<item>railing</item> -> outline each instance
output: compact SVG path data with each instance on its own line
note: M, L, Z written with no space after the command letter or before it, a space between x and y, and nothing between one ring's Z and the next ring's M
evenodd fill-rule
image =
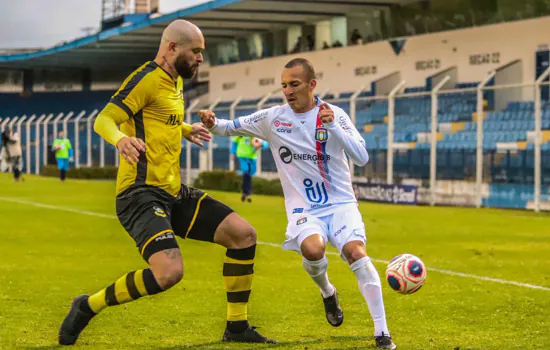
M326 101L344 108L366 141L371 161L363 168L350 162L350 168L355 181L396 185L407 184L417 186L419 202L432 205L503 206L528 208L537 211L550 209L550 106L547 102L549 98L550 82L543 82L550 74L549 68L537 81L529 84L494 84L495 73L491 72L475 87L459 89L444 89L445 79L430 91L403 93L407 82L400 82L386 96L363 96L364 88L359 89L346 98L333 99ZM76 167L87 166L118 166L119 157L115 147L105 143L92 129L98 110L52 114L22 115L13 117L1 116L0 130L10 127L20 133L25 158L25 172L39 174L41 166L48 163L49 149L60 126L73 143ZM186 141L182 141L182 167L185 171L184 181L188 184L199 171L217 169L235 170L234 159L229 154L230 140L214 137L207 148L190 147ZM271 98L280 96L277 90L257 100L245 104L241 97L229 105L218 100L206 107L212 109L221 118L234 119L274 105ZM258 159L258 172L267 177L276 177L273 157L279 156L266 149ZM186 122L197 121L200 100L192 100L186 111Z

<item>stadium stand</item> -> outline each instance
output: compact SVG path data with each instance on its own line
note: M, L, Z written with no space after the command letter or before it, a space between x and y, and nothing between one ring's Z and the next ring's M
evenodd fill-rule
M326 20L335 16L329 12L321 14L315 12L299 11L290 18L284 13L264 13L263 3L246 1L216 1L161 16L153 16L105 30L99 34L80 39L62 46L37 52L0 56L0 68L23 70L24 93L0 93L0 128L11 126L20 129L26 156L26 172L37 173L48 160L43 145L48 145L57 129L66 128L70 139L76 139L77 166L118 165L114 148L101 142L100 138L90 130L94 117L114 92L113 88L94 91L89 77L108 70L108 63L113 63L119 71L129 71L154 55L163 26L176 18L185 17L201 26L209 46L216 47L231 38L284 27L289 28L293 23ZM394 147L393 167L394 181L416 180L420 187L426 188L426 181L430 179L430 133L432 129L432 79L453 69L472 79L463 81L454 76L451 85L446 85L437 97L436 180L471 181L476 177L477 124L478 98L476 90L488 69L475 71L478 57L473 54L468 65L440 66L441 72L427 72L419 78L418 61L414 62L415 70L408 69L400 62L398 72L382 66L356 67L356 63L347 63L350 71L355 71L354 79L364 79L365 88L353 91L342 87L348 78L326 80L328 67L321 82L328 85L323 98L340 106L351 116L365 140L372 159L366 168L355 168L355 175L371 181L384 181L387 173L389 111L389 90L374 86L376 82L391 74L402 74L395 83L413 75L413 82L395 96L393 141ZM505 199L498 199L496 187L501 184L531 185L534 181L534 157L535 101L531 95L483 91L483 174L495 195L483 203L508 205ZM198 121L197 110L212 105L220 119L253 114L259 108L285 103L277 92L268 94L249 86L237 89L243 95L235 106L235 91L220 91L218 83L241 74L239 70L243 63L228 66L236 70L226 78L221 70L209 70L210 82L188 82L185 90L187 106L198 97L201 102L188 109L192 123ZM84 91L50 92L30 92L27 73L34 67L53 70L74 67L87 72L79 83ZM541 111L542 145L542 185L550 184L550 103L546 92L542 97ZM218 169L232 169L229 159L230 139L217 138L207 147L215 149L207 163ZM190 169L204 169L204 156L199 148L192 145ZM266 172L276 171L270 151L263 151L260 170ZM497 71L506 69L518 60L504 61L495 60L491 68ZM526 84L523 89L532 89L531 80L522 76L520 80L508 81L503 83ZM342 10L336 1L322 3L329 11ZM337 50L346 50L354 48L335 48L324 56L340 57ZM401 48L396 48L397 41L389 41L395 55L399 57ZM545 65L537 61L537 78L544 72ZM502 84L501 78L493 78L487 85L494 86ZM183 143L182 164L186 162L187 143ZM124 60L117 48L122 41L125 47ZM524 56L532 59L535 48ZM224 20L223 28L212 23ZM249 22L248 15L261 16ZM364 46L382 48L375 43ZM347 4L346 11L357 5ZM434 41L442 41L441 37L434 36ZM504 53L498 53L495 57L504 57Z

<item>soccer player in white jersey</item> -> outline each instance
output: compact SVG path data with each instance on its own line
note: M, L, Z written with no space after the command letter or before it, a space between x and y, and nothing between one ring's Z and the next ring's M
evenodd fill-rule
M365 299L374 322L374 334L377 347L383 349L395 349L387 327L379 274L366 254L366 237L364 225L353 190L347 155L358 165L363 166L369 161L364 141L346 113L340 107L321 101L313 95L316 84L314 68L310 62L301 58L296 58L287 63L282 73L282 88L288 103L282 106L275 106L235 120L217 119L212 111L202 109L199 113L202 122L214 135L229 136L239 135L257 137L268 141L274 157L283 188L288 221L284 249L296 251L302 255L304 268L319 287L323 298L327 321L336 328L343 323L343 312L339 304L337 290L329 281L327 273L328 261L325 254L327 241L336 247L357 277L360 291Z

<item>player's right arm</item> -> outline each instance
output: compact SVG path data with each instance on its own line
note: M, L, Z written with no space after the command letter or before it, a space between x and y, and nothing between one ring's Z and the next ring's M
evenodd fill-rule
M268 140L270 136L270 119L275 107L272 108L261 110L250 115L241 117L234 120L219 119L215 117L215 113L209 110L203 110L199 111L199 117L201 118L201 122L215 135L224 136L246 136L257 137L261 139Z
M121 87L97 117L94 124L94 130L103 138L108 142L116 147L123 157L131 164L137 163L139 159L139 151L145 152L145 143L140 139L133 137L129 137L119 130L118 126L131 118L148 104L153 98L152 94L155 90L150 87L148 76L146 76L137 83L132 84L132 78L135 76L129 76Z

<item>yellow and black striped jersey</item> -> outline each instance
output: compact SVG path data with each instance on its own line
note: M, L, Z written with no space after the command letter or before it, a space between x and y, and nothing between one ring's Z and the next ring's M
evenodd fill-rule
M146 63L134 71L124 82L100 114L95 124L95 130L109 142L116 145L121 138L125 136L141 138L146 143L146 152L140 155L138 164L131 165L121 157L118 171L116 189L117 194L131 186L150 185L163 189L176 197L181 187L180 166L181 140L184 135L190 132L191 127L183 122L184 116L183 83L181 77L175 79L152 60ZM115 130L107 124L113 120L120 127L120 131Z

